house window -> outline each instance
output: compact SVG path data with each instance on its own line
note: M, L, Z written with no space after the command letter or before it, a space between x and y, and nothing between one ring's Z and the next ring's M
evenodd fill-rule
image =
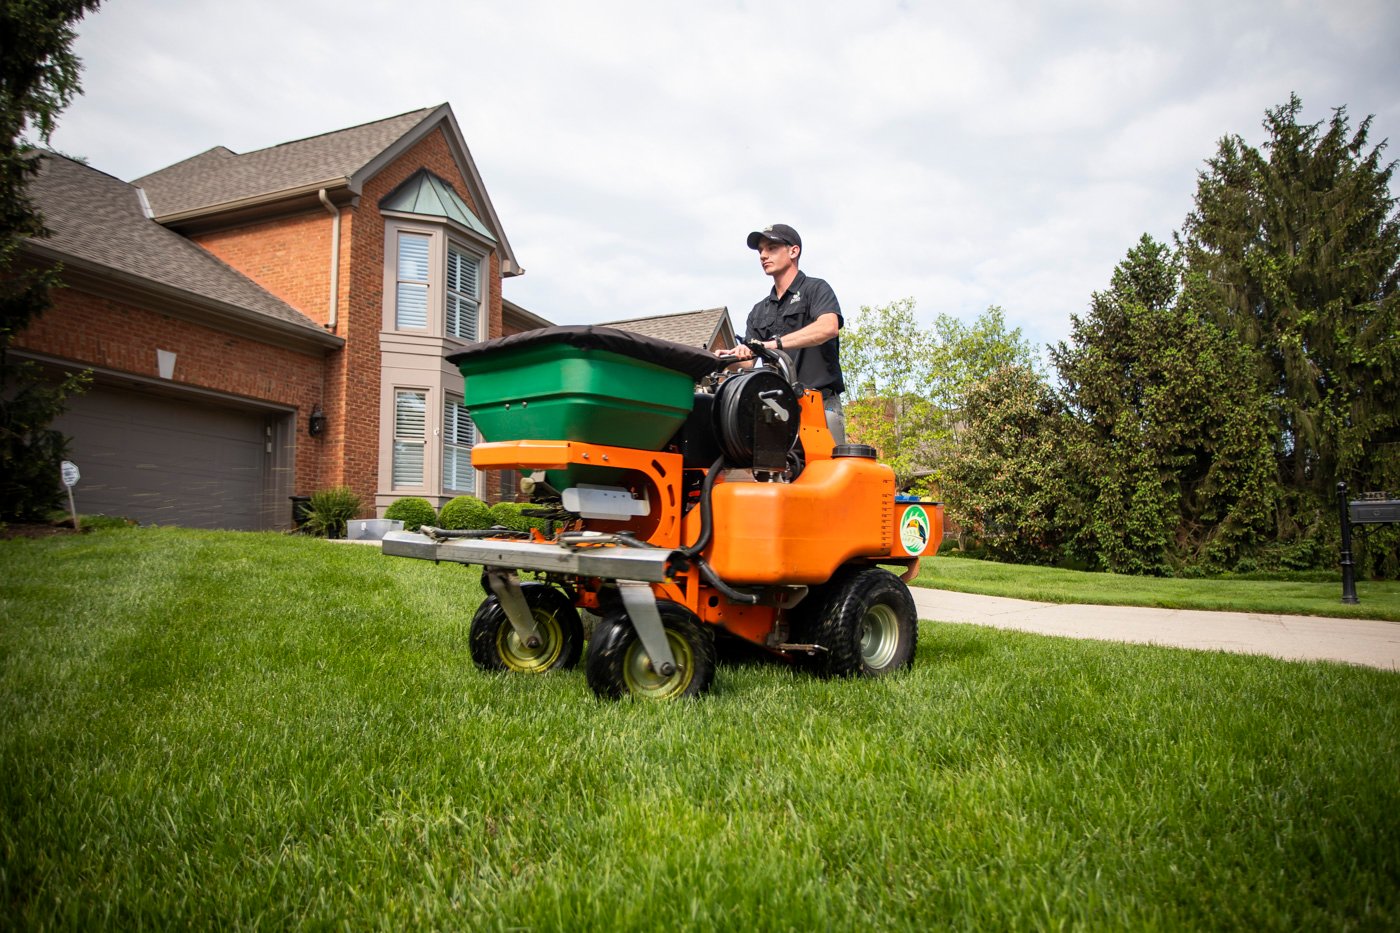
M500 498L504 501L517 501L520 495L519 488L520 473L515 470L503 470L498 472L500 487Z
M398 250L395 319L397 329L426 329L428 325L430 267L429 263L431 236L401 231L398 235Z
M455 244L449 244L447 250L446 277L446 333L450 336L473 341L479 339L479 307L480 295L479 274L481 257L461 249Z
M443 483L445 490L458 494L470 494L475 492L475 475L471 461L471 452L475 437L474 426L461 399L448 398L444 406L444 420Z
M392 463L392 483L395 488L406 486L423 486L424 459L426 436L426 392L421 390L396 390L395 395L393 456Z

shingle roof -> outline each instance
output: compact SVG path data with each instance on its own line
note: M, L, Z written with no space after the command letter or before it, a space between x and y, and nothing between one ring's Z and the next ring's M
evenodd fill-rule
M609 322L603 325L689 345L709 348L712 342L728 320L727 308L718 308Z
M46 253L54 252L169 288L210 299L325 338L325 329L194 243L146 217L137 188L80 163L55 154L45 154L40 172L29 184L29 195L41 212L51 236L32 243Z
M352 176L438 109L424 108L389 118L240 155L220 146L132 181L144 189L156 216L162 217Z

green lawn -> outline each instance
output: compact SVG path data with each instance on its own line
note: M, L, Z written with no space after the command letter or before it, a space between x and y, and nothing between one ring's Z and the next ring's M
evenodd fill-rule
M1192 579L1140 577L1018 565L941 555L923 562L915 585L965 592L1059 603L1154 606L1168 608L1224 610L1400 621L1400 581L1356 581L1359 604L1342 604L1340 571L1324 572L1315 571Z
M1361 668L1047 638L960 625L923 624L914 668L878 682L823 682L770 663L722 667L709 697L685 703L598 702L577 670L538 677L480 675L467 658L467 622L480 597L472 570L382 557L375 549L279 536L142 529L0 544L0 928L703 929L1157 928L1394 929L1400 924L1400 675Z

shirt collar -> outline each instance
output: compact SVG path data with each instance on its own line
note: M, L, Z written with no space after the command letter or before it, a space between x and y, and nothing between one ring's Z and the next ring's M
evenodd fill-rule
M807 278L804 272L799 269L798 273L784 294L784 299L796 292L800 292L802 286ZM776 289L776 283L770 289L769 300L778 301Z

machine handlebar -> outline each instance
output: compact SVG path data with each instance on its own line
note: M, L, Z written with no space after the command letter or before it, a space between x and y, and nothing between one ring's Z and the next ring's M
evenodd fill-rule
M778 368L785 381L793 383L793 367L791 358L783 351L764 347L762 341L750 339L744 343L749 348L756 358L771 362Z

